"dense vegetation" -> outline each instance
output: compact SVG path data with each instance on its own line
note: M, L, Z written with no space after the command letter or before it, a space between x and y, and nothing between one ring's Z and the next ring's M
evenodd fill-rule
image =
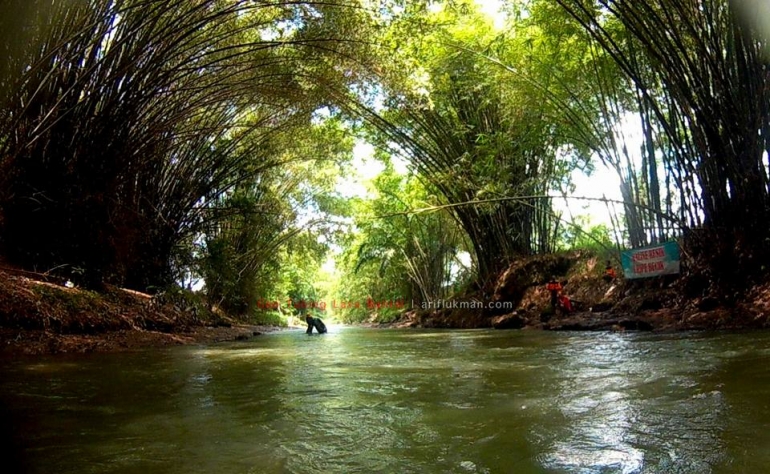
M236 315L317 310L299 303L349 304L337 314L357 320L374 311L385 317L402 307L367 308L367 301L412 304L486 287L516 257L587 245L637 246L680 238L697 291L718 293L764 279L769 251L770 50L763 26L754 22L762 3L712 0L507 0L495 19L482 13L474 0L436 2L410 1L266 2L246 0L9 0L0 5L0 254L10 264L41 272L52 272L94 289L110 284L152 292L174 284L203 289L209 304ZM555 199L574 196L573 176L603 166L615 171L621 184L620 212L612 230L559 211ZM382 169L373 179L354 178L361 164ZM361 156L367 142L377 150L367 160Z

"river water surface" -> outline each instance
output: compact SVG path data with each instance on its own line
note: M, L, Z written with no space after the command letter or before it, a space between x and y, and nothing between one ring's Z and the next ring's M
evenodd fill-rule
M498 331L437 331L331 328L330 334L309 336L297 331L269 334L242 343L121 353L6 360L0 369L0 399L3 409L3 444L16 452L3 463L20 472L47 473L479 473L770 473L770 333L672 335Z

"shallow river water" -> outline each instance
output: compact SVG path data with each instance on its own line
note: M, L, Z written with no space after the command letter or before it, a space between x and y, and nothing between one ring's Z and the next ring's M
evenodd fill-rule
M668 334L548 333L512 331L437 331L331 328L330 334L308 336L299 330L270 334L245 342L203 347L180 347L140 352L3 360L0 375L4 451L16 453L5 457L3 472L64 473L481 473L770 473L770 333L714 334Z

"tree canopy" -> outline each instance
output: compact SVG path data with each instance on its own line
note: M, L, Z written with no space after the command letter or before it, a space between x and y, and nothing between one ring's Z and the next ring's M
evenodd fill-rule
M692 264L690 270L720 286L763 278L770 234L766 221L770 212L770 104L768 34L750 12L755 4L725 0L514 0L503 2L499 18L488 17L474 0L410 1L269 2L238 0L11 0L0 5L0 251L7 262L36 271L55 272L89 287L115 284L148 292L175 283L204 287L211 304L237 314L253 313L256 301L317 300L323 298L420 301L444 297L462 287L486 288L513 259L592 241L607 245L608 229L565 215L555 203L557 198L574 199L573 173L607 167L619 177L622 214L613 231L618 245L636 247L678 237ZM357 196L345 182L362 162L382 169ZM363 162L355 144L368 143L376 149L375 156ZM334 260L337 276L324 276L323 265Z

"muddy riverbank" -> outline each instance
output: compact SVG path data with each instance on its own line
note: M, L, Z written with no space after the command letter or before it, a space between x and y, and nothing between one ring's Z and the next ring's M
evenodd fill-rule
M164 332L136 329L112 331L94 334L61 334L50 331L38 330L0 329L0 354L13 355L23 354L27 355L69 353L110 352L127 351L150 347L157 348L180 345L207 344L232 341L245 341L261 335L266 332L277 331L284 328L272 326L248 325L234 325L230 327L209 327L203 326L188 328L183 331Z
M280 330L280 327L248 324L208 310L195 302L178 295L152 295L112 287L101 293L71 287L42 275L10 270L0 270L0 354L78 353L129 350L145 347L163 347L172 345L201 344L249 339L265 332Z
M641 280L626 280L619 276L610 280L604 278L605 264L589 252L575 251L566 253L525 258L513 264L488 288L478 290L446 302L443 308L417 309L405 312L397 319L381 326L394 327L473 329L477 328L591 331L601 330L620 331L632 330L662 331L770 329L770 283L759 284L732 294L716 294L704 283L691 278L675 276ZM574 311L552 310L547 284L553 277L563 284L563 294L574 303Z

